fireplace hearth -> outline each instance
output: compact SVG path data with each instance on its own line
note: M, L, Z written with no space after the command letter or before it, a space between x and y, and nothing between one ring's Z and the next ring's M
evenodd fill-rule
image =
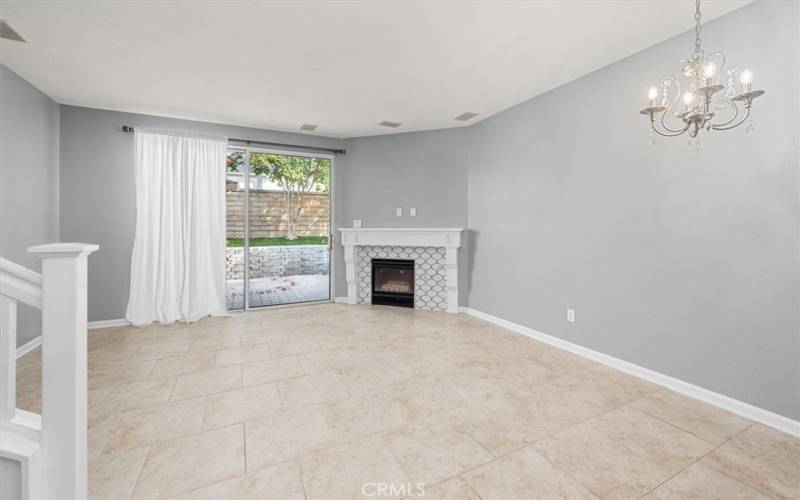
M414 308L414 260L389 259L372 259L372 305L387 305Z

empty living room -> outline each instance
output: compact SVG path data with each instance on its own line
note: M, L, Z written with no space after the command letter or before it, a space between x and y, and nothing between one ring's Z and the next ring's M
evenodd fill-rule
M782 0L1 0L0 5L0 499L430 500L800 500L800 1Z

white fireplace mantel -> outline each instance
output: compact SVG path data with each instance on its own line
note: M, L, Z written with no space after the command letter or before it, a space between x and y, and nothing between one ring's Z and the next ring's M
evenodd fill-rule
M447 287L447 312L458 312L458 249L461 245L462 228L340 228L341 242L344 248L344 257L346 268L346 278L348 291L347 302L353 304L357 302L356 266L355 261L355 246L390 246L413 247L445 247L446 261Z

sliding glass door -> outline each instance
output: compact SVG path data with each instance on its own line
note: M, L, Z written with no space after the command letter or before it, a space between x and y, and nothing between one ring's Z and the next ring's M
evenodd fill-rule
M322 156L251 149L231 149L228 156L227 195L227 301L229 309L236 309L330 300L330 250L331 178L332 158Z

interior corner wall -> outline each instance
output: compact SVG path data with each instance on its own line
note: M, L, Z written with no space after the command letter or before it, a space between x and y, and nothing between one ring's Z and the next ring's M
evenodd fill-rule
M693 34L685 33L469 127L469 225L472 236L470 307L688 382L797 420L800 415L800 300L798 174L798 93L799 3L759 1L703 25L703 37L707 50L724 49L733 65L752 64L756 88L768 89L752 108L757 135L746 137L743 127L727 132L700 133L701 151L688 151L686 138L658 138L655 147L648 147L648 122L637 111L646 105L646 91L677 57L691 53ZM566 322L566 308L576 309L576 323Z
M354 218L362 220L364 227L467 227L467 152L465 127L440 130L414 132L349 139L347 143L346 167L341 169L337 185L337 227L352 227ZM467 258L468 235L464 235L459 253L459 305L466 305L469 274ZM347 296L344 261L341 251L336 256L336 296ZM410 217L409 208L416 208L416 216ZM404 215L397 217L396 208L401 208Z
M61 137L60 228L62 240L99 244L99 250L90 256L88 270L89 291L88 298L89 321L111 320L124 318L129 294L131 255L135 231L135 197L133 135L122 131L122 125L148 127L274 142L342 148L345 141L330 138L162 117L72 106L61 105ZM345 163L337 157L337 166Z
M0 256L31 269L41 271L40 259L27 253L27 247L59 241L59 213L58 194L59 172L59 105L47 96L4 65L0 64ZM23 304L18 305L17 347L22 345L41 335L41 317L39 311Z

